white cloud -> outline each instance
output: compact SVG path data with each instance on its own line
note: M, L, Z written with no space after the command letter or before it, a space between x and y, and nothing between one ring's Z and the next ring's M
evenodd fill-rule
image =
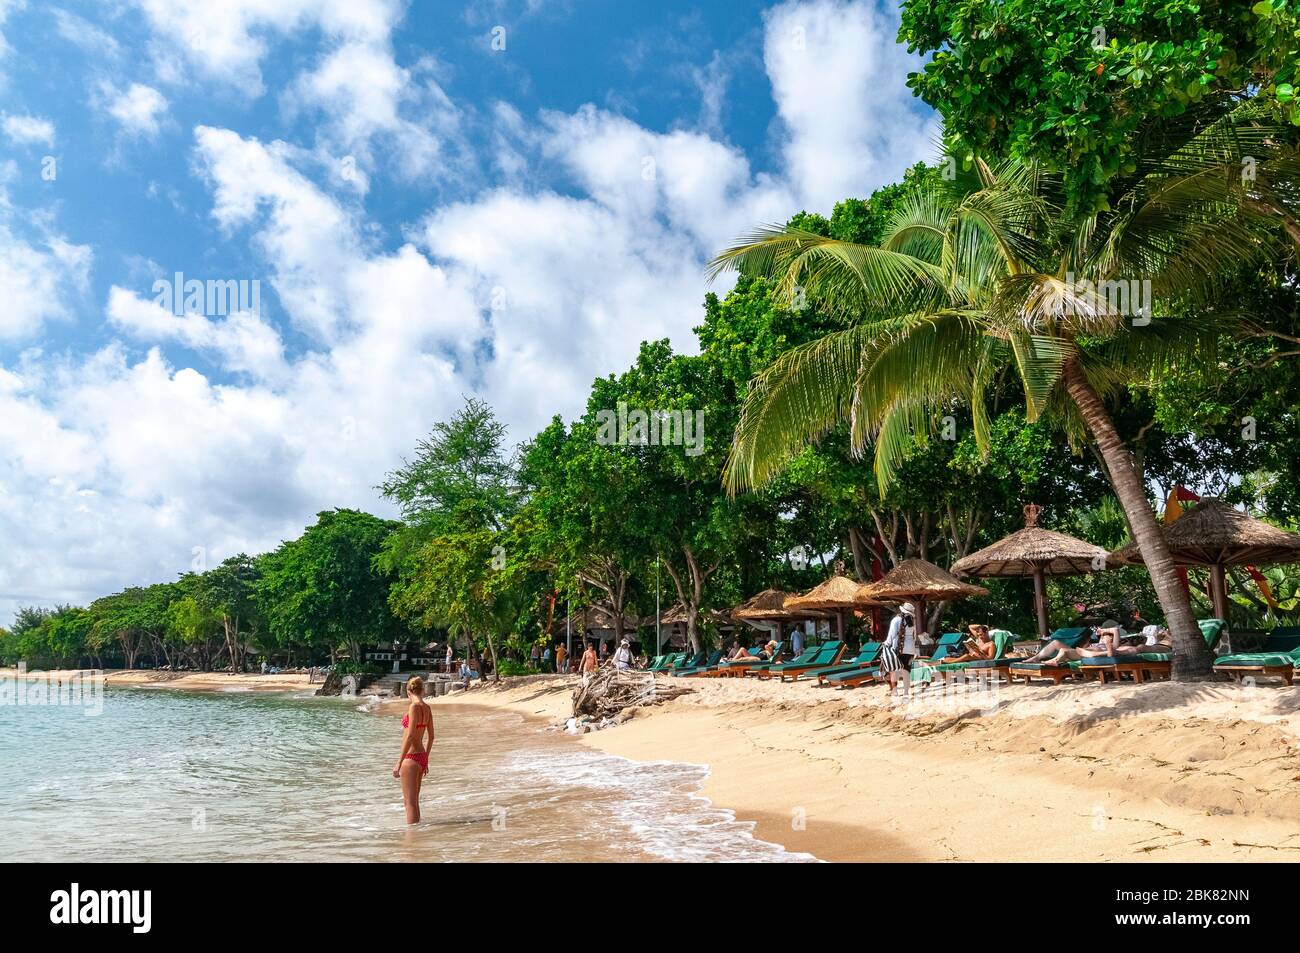
M319 130L324 145L337 154L349 154L363 167L373 167L372 139L382 141L394 172L407 180L431 173L443 158L443 138L458 135L458 112L431 75L418 83L411 72L398 66L387 43L346 42L325 56L314 70L301 74L282 102L290 115L304 110L323 114L327 121ZM419 122L404 116L404 111L419 116Z
M46 321L70 316L70 294L84 292L88 283L92 254L89 246L73 244L60 235L38 228L36 237L27 240L14 232L12 215L0 219L0 300L5 304L0 309L0 340L22 340L36 333Z
M188 67L201 78L233 86L252 98L265 92L260 66L268 51L268 40L315 28L328 39L385 42L405 7L401 0L224 0L220 4L207 0L133 0L146 14L155 34L154 54L168 73Z
M52 11L55 19L56 28L60 36L89 54L111 58L119 57L121 50L120 45L116 39L84 18L63 9L57 8Z
M20 145L41 144L53 146L55 138L55 126L50 120L28 115L16 115L6 114L0 122L5 134L12 142Z
M22 10L26 7L26 0L0 0L0 27L4 26L7 19L14 12ZM6 59L12 50L4 34L0 31L0 65ZM0 71L0 88L4 85L6 78Z
M279 141L266 146L254 139L245 139L230 130L201 126L195 130L197 164L214 188L213 218L229 234L246 225L260 225L252 240L267 262L274 266L273 285L294 323L322 343L334 341L340 321L346 319L343 282L348 263L361 253L355 227L347 212L289 163L290 148Z
M319 28L323 47L280 97L289 112L313 110L322 119L319 141L294 145L203 124L195 128L191 167L211 191L210 244L248 251L263 274L194 276L263 280L263 314L176 315L149 300L149 273L175 265L162 260L110 289L103 328L118 340L80 357L32 350L0 367L0 443L15 449L0 458L0 619L19 602L90 598L123 585L170 578L202 547L210 563L240 550L257 551L297 532L322 507L349 506L386 511L372 488L430 427L474 392L493 402L519 440L532 434L554 413L579 413L593 377L628 366L642 339L669 337L679 349L693 348L708 257L757 222L781 222L801 206L828 211L840 197L866 194L929 150L902 80L908 66L891 44L895 24L868 4L824 1L778 7L766 19L766 57L779 112L780 170L764 174L714 132L726 74L718 67L700 74L705 120L697 129L659 132L597 107L527 114L504 102L492 108L491 138L477 159L498 171L498 187L434 208L410 208L405 242L381 247L379 224L332 192L350 193L321 159L345 151L371 163L412 136L418 164L442 165L458 148L462 111L446 100L426 65L400 68L392 58L391 28L403 10L399 3L234 0L221 8L202 0L139 0L159 37L177 37L185 69L205 79L259 92L271 40ZM22 335L67 309L70 290L84 287L90 251L61 237L20 240L0 229L0 334ZM802 25L809 56L797 57L781 45ZM185 366L186 351L201 353L203 370Z
M167 99L156 89L140 83L133 83L125 89L118 89L107 83L101 89L107 111L128 135L150 138L158 133L162 118L168 107Z
M270 382L282 380L287 372L283 343L277 331L256 314L241 310L217 319L189 312L178 316L151 300L147 301L125 289L113 285L110 291L106 312L110 321L134 338L151 342L176 341L191 349L213 352L227 371L250 374L257 381Z
M806 208L828 212L835 201L850 195L864 196L898 176L898 170L932 156L940 131L938 121L922 111L905 87L906 74L921 67L920 61L895 42L898 28L898 14L865 0L817 0L807 3L786 3L765 13L765 63L786 137L782 145L791 184Z

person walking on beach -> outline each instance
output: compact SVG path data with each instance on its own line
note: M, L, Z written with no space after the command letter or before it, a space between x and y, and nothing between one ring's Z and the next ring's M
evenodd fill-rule
M880 672L888 676L890 696L896 693L900 672L904 682L904 692L909 688L911 664L917 653L915 619L915 607L909 602L902 605L898 613L890 623L888 635L880 650Z
M420 821L419 797L423 777L428 774L428 753L434 740L434 733L431 710L424 700L425 685L421 676L414 676L407 681L407 694L410 701L407 712L402 721L404 731L401 750L396 764L393 769L393 777L401 781L407 824L414 824Z
M581 675L585 677L595 672L599 668L599 663L594 646L591 642L587 642L586 648L580 661L579 671Z
M446 651L445 662L445 670L447 673L451 673L453 669L454 655L452 642L449 640Z
M568 652L566 646L561 643L556 647L556 656L557 672L560 674L568 674Z

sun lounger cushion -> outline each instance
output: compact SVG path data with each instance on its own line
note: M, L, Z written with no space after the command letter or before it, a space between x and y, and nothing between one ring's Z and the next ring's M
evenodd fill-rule
M1215 666L1259 667L1283 667L1289 665L1293 666L1300 662L1300 646L1290 652L1273 652L1245 653L1223 656L1215 660Z
M1076 670L1080 667L1080 663L1076 661L1069 661L1063 665L1057 664L1049 664L1038 662L1017 661L1012 663L1010 667L1014 669L1035 671L1042 670L1046 670L1050 671L1065 668Z

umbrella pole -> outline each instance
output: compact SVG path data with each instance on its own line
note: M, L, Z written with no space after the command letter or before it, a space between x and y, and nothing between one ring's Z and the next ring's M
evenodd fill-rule
M1049 635L1045 588L1045 574L1042 566L1034 565L1033 570L1034 592L1039 634L1040 639L1046 640Z
M1228 611L1225 570L1223 564L1214 564L1209 567L1210 573L1212 603L1216 617L1228 621Z
M844 638L844 625L843 610L837 610L837 633L839 641L843 642Z

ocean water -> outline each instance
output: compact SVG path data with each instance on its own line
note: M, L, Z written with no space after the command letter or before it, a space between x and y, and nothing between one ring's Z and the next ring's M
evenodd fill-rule
M106 690L102 714L89 718L77 707L0 705L0 861L222 861L807 861L813 859L755 839L751 827L699 796L704 767L669 763L640 764L583 749L558 733L543 732L513 714L445 704L434 706L437 735L421 799L423 821L406 826L399 787L390 772L401 742L400 715L367 714L359 700L234 691L202 693L140 687Z

